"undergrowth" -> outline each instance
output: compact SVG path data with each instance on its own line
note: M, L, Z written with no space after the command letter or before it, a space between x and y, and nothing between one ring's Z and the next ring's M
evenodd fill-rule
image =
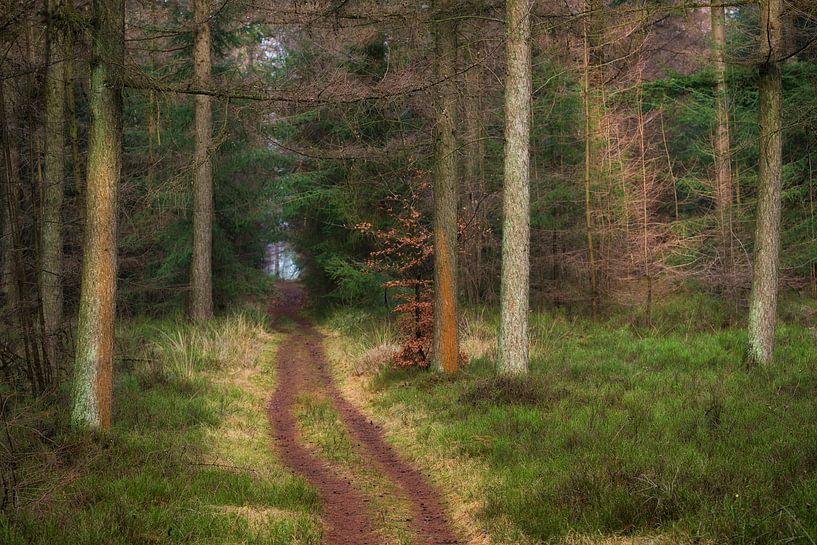
M275 339L266 329L259 313L237 312L206 325L192 325L180 320L131 320L118 331L113 426L109 432L92 435L75 435L66 428L59 415L26 407L40 422L53 422L47 441L39 441L39 455L22 458L18 475L35 475L14 504L0 514L0 542L4 544L207 543L317 544L321 538L316 491L282 467L271 447L265 401L272 388Z
M368 409L383 422L397 446L420 463L436 468L437 484L445 491L473 489L471 496L450 491L448 500L458 502L497 543L601 542L618 535L622 543L642 537L673 543L815 543L817 536L817 335L813 325L815 302L789 301L782 307L783 322L777 331L777 363L771 368L747 368L744 360L745 326L717 303L702 297L676 298L654 309L654 327L642 327L637 316L616 311L597 321L555 310L531 313L531 374L525 379L498 378L493 370L498 316L488 309L467 312L461 328L464 348L472 347L471 364L453 379L430 372L373 366L362 387L368 388ZM365 354L380 335L362 331L378 322L359 318L329 339L329 352L338 367ZM342 315L326 322L337 325ZM346 378L347 393L355 389Z

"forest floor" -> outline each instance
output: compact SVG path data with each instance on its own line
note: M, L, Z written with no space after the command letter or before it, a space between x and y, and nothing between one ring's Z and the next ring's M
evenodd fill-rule
M496 376L494 367L498 321L495 308L464 309L461 326L461 346L471 362L454 377L417 369L395 369L389 365L390 354L400 345L393 319L379 311L338 307L319 321L332 376L344 396L383 429L386 441L442 491L455 529L470 544L654 545L720 543L746 544L789 543L812 545L817 541L817 332L817 301L793 296L781 304L775 367L749 369L745 363L746 327L734 310L705 295L683 294L654 309L652 326L644 326L631 309L611 310L597 320L563 309L541 309L531 312L531 367L529 376L517 381Z
M271 331L264 306L255 309L244 306L228 312L206 324L192 324L182 315L158 319L143 317L120 322L117 333L113 424L108 432L88 435L71 432L54 404L34 403L19 407L19 412L7 415L5 432L13 438L13 450L0 452L5 467L13 463L15 504L0 512L0 542L4 545L143 545L158 544L235 545L319 545L321 537L320 501L314 488L292 472L279 459L271 439L267 404L276 382L276 356L285 336Z
M438 494L423 475L385 443L382 431L345 399L334 384L322 348L324 337L301 312L303 293L296 283L282 283L271 308L242 306L206 324L191 324L182 315L158 319L145 317L123 321L117 331L113 427L104 433L87 434L71 432L63 415L53 412L54 402L23 404L5 418L12 451L2 450L4 469L14 467L13 482L4 481L3 490L14 493L13 505L0 511L0 542L4 545L189 544L340 545L441 545L458 543Z
M797 297L782 303L775 367L747 368L744 362L745 324L707 296L684 295L655 310L650 328L615 310L596 320L559 308L531 312L531 372L522 380L499 379L494 370L497 324L495 309L464 309L460 341L471 362L455 376L387 365L400 340L392 318L380 312L342 307L310 320L300 311L303 294L295 284L283 284L273 308L236 309L206 324L190 324L183 316L129 319L118 327L113 427L106 433L71 433L52 402L20 404L6 415L4 432L14 439L11 451L2 451L4 468L14 467L13 507L0 512L0 543L14 545L176 544L354 545L434 545L459 542L475 545L813 544L817 536L817 302Z
M289 334L278 350L278 385L268 407L276 445L285 464L304 477L316 488L321 499L325 529L324 542L334 545L379 545L387 543L413 543L417 545L441 545L458 543L437 493L418 470L403 460L384 441L382 431L342 396L333 382L322 347L322 336L302 314L303 291L296 283L280 283L278 296L271 310L277 325Z

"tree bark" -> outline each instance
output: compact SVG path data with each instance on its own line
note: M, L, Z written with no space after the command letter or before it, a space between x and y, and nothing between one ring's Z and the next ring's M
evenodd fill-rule
M726 43L725 24L725 10L723 6L713 7L711 9L713 63L716 77L715 100L717 125L715 136L716 201L719 215L721 253L725 255L723 267L727 274L730 287L733 283L731 276L733 269L733 251L731 230L732 220L732 203L733 197L731 159L731 149L729 123L728 90L726 83L726 64L724 59Z
M42 302L45 340L48 361L56 364L59 342L58 333L62 323L63 303L62 273L63 267L63 236L62 211L64 196L65 156L65 61L64 57L66 43L65 36L60 20L63 14L62 0L48 0L48 44L46 74L45 166L42 193L42 208L40 226L40 243L41 253L39 279Z
M530 34L530 14L532 7L532 0L506 0L506 58L504 180L500 331L499 336L498 369L501 374L525 374L528 368L528 327L530 252L530 205L529 186L530 104L532 89Z
M649 234L649 211L648 200L650 196L647 171L646 159L645 124L643 113L643 68L639 68L639 73L637 85L637 98L638 102L637 119L639 140L640 165L642 188L642 200L641 204L642 220L642 229L643 271L646 282L645 325L651 325L652 301L652 277L650 267ZM639 55L639 65L641 60Z
M122 163L122 80L120 71L124 61L124 0L93 0L94 24L89 106L90 116L86 194L86 213L85 236L72 397L71 420L77 428L108 428L110 424L117 264L117 195Z
M195 95L195 140L193 184L193 232L191 278L191 295L190 316L195 321L209 320L213 315L212 276L213 185L210 151L212 135L212 116L211 97L204 95ZM210 16L209 0L194 0L195 39L193 52L194 72L194 79L197 85L204 87L209 86L211 75L211 42L209 16Z
M147 160L146 183L149 191L153 191L156 172L156 164L155 149L160 143L160 116L159 118L160 106L156 91L152 89L148 91L148 102L146 119L147 153ZM150 41L149 66L149 70L152 75L155 72L157 64L155 58L155 52L158 48L156 41L153 37ZM149 20L152 25L157 25L156 3L151 1L149 13Z
M591 107L590 56L590 44L588 24L588 16L583 19L583 93L584 127L584 182L585 214L585 230L588 255L588 264L591 293L591 307L592 315L596 317L598 302L598 291L593 236L591 186L594 159L593 155L594 123ZM586 0L585 5L586 11L591 12L592 8L590 0Z
M78 132L78 124L76 104L76 92L75 88L76 74L75 46L79 33L73 29L66 31L66 51L65 86L68 130L70 143L72 174L76 197L76 206L81 211L83 207L83 187L82 168L80 154ZM70 13L74 14L73 0L67 0L67 8Z
M750 363L767 365L773 363L774 339L776 323L780 237L782 156L782 81L780 59L782 55L782 0L762 0L760 4L761 20L761 56L759 87L759 146L758 197L755 237L753 277L749 308L748 341L748 359Z
M0 112L2 119L2 132L3 154L1 167L4 174L3 178L2 225L2 248L3 252L2 275L2 284L6 307L14 312L18 311L20 304L20 296L15 273L15 259L19 258L18 250L15 244L15 225L19 203L19 153L15 138L8 132L14 128L16 123L15 106L11 98L6 96L5 81L0 81Z
M483 166L485 151L483 140L483 119L481 58L478 47L473 44L480 39L479 33L483 28L475 24L468 32L470 45L461 49L464 73L462 80L462 139L461 148L463 152L462 162L463 186L462 206L466 213L465 218L468 228L468 235L464 242L463 263L459 264L460 276L467 300L472 304L478 304L483 292L483 254L487 224L486 209L484 201L486 192Z
M815 214L814 191L814 179L813 164L810 145L807 152L808 154L808 166L809 178L808 182L809 188L809 204L810 218L809 227L810 235L812 240L817 240L817 231L815 231ZM811 287L811 293L812 297L817 297L817 262L813 258L810 265Z
M439 0L437 14L444 22L436 23L434 33L437 77L441 82L437 89L435 104L436 125L435 130L434 183L434 323L432 354L433 367L446 373L456 372L458 368L459 352L457 313L457 210L458 205L457 188L457 144L455 132L457 105L455 90L457 53L456 24L451 18L451 0Z

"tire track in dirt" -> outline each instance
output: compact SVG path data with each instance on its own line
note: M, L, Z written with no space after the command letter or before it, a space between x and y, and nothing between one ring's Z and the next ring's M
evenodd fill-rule
M270 312L273 318L287 318L297 325L279 348L277 389L270 401L269 414L278 448L285 464L306 478L317 488L322 502L325 531L324 542L333 545L377 545L383 540L376 535L369 506L371 501L360 493L351 482L340 478L325 461L308 449L299 441L296 418L293 412L296 399L300 393L310 390L323 391L332 402L341 420L356 443L364 459L378 468L388 479L397 484L411 506L411 525L417 545L449 545L458 543L437 492L426 480L422 473L404 460L385 442L383 432L343 397L332 379L322 345L322 335L299 314L304 294L296 283L282 283L279 287L280 295Z

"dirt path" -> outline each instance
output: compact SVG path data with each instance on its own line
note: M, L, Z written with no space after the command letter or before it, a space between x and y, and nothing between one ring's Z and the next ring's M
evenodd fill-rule
M380 541L371 522L370 499L362 495L352 483L338 476L323 459L300 443L293 408L299 394L306 391L320 391L331 399L344 425L360 448L363 457L397 485L411 505L412 516L411 523L418 545L441 545L458 543L436 491L426 481L420 471L401 459L391 447L385 443L382 431L343 397L333 382L323 350L321 336L308 321L299 314L304 294L296 283L281 283L281 294L271 310L274 319L287 318L296 325L279 349L277 389L270 401L269 412L277 445L284 463L306 478L318 489L323 508L324 542L333 545L379 545Z

